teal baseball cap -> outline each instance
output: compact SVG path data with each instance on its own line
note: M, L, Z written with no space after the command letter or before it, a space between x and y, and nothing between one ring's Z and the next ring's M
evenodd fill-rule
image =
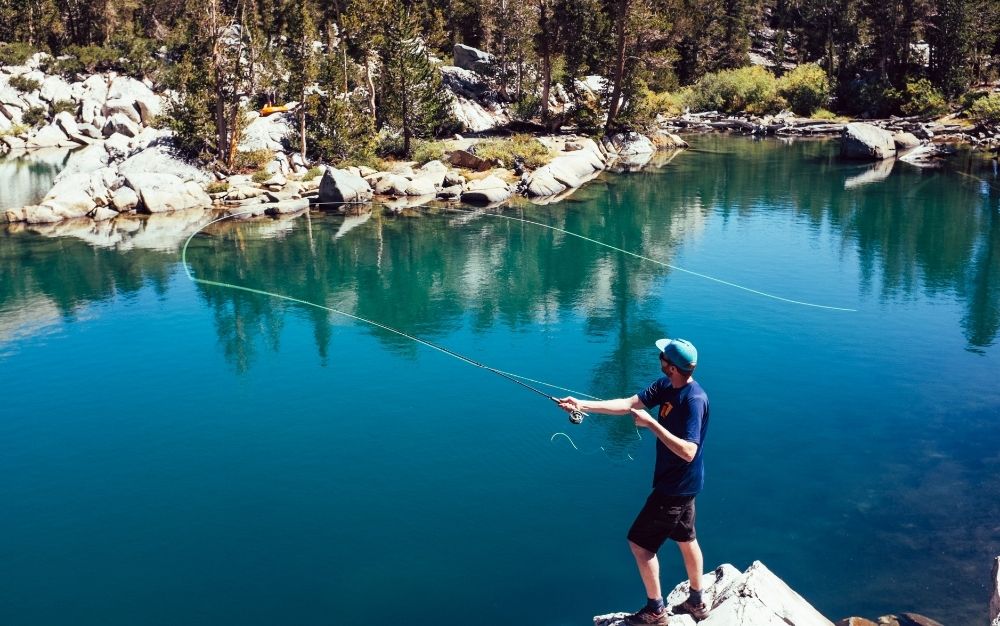
M655 342L656 347L673 363L679 368L685 370L692 370L697 364L698 355L697 350L691 342L683 339L674 339L664 338Z

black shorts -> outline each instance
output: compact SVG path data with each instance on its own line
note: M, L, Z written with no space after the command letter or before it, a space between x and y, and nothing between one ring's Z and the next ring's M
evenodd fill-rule
M696 539L695 526L695 496L678 496L664 495L654 490L637 516L628 533L628 539L643 548L652 552L657 552L664 542L669 539L679 542L688 542Z

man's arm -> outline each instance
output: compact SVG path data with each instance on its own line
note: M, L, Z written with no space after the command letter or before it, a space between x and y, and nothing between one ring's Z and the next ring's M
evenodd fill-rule
M637 427L643 427L648 429L672 452L686 462L691 463L698 452L698 444L675 436L665 428L645 410L636 408L630 410Z
M639 400L638 395L634 395L628 398L621 398L610 400L597 401L595 400L581 400L571 397L563 398L559 400L559 406L567 411L576 410L614 415L623 415L628 414L631 410L645 408L642 402Z

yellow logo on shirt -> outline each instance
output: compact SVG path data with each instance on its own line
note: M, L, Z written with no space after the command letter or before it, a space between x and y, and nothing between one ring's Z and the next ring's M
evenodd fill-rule
M669 402L664 402L661 406L659 414L659 418L666 418L673 408L673 405Z

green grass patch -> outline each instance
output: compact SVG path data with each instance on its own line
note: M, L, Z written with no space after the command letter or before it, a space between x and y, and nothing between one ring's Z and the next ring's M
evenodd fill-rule
M274 175L269 172L265 170L259 170L254 172L251 178L253 182L258 183L263 183L269 179Z
M216 181L208 184L205 189L207 193L211 194L220 193L224 192L228 190L230 186L229 181L222 180L220 181Z
M519 158L527 168L533 169L543 166L552 159L552 155L548 148L532 136L524 134L519 134L507 139L496 139L483 141L475 145L473 149L476 156L483 159L498 162L502 167L511 168Z
M324 168L317 166L309 169L305 174L302 179L304 181L310 181L315 179L319 177L324 173Z
M443 159L445 152L445 146L443 142L435 141L417 141L411 152L412 159L417 162L418 165L422 165L430 161Z

